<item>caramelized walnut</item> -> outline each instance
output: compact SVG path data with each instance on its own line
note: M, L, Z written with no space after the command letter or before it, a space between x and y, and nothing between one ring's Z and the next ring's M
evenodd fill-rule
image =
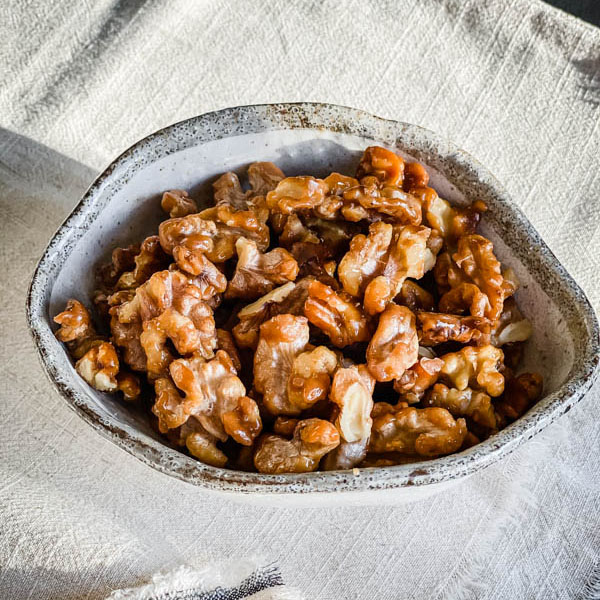
M420 357L414 365L405 371L403 375L394 382L394 388L400 395L400 400L412 404L419 402L426 390L432 386L437 380L444 362L438 358Z
M165 192L162 197L161 203L161 207L165 212L169 214L171 218L184 217L190 214L198 213L198 209L195 201L189 197L187 191L175 189Z
M129 402L133 402L139 398L141 394L141 387L139 377L130 372L119 371L116 378L117 380L117 387L119 391L123 393L124 399Z
M337 292L319 281L312 281L308 289L308 297L304 306L304 313L311 323L325 332L336 347L340 348L358 342L370 340L370 333L367 321L359 306L344 292Z
M495 429L497 425L495 411L489 395L484 392L466 388L463 391L437 383L428 392L423 402L424 406L440 407L446 409L455 417L467 417L479 425L487 429Z
M320 346L309 351L302 352L294 359L287 385L287 406L280 408L280 412L291 415L298 414L303 410L309 408L321 400L327 397L331 383L331 377L336 369L338 362L337 355L326 347Z
M493 252L493 245L491 241L479 235L472 234L463 236L458 240L458 250L452 257L456 264L488 298L490 309L483 315L492 321L496 321L502 312L504 297L504 280L501 273L500 264Z
M253 303L248 305L238 313L239 322L233 329L233 334L237 343L240 348L256 348L258 341L260 325L274 316L280 314L290 314L298 316L303 315L304 304L308 294L308 288L312 279L302 279L295 284L291 282L275 289Z
M503 395L496 403L496 409L499 416L503 423L514 421L525 413L541 397L543 389L543 381L541 375L537 373L524 373L515 378L508 379Z
M111 318L110 323L110 327L114 344L120 348L124 362L135 371L142 372L146 370L147 359L140 342L140 336L143 330L142 321L133 321L129 323L121 323L117 316L118 307L113 307L110 311Z
M424 188L429 192L423 195L423 202L424 220L427 225L433 229L437 230L440 234L447 242L452 243L461 236L474 233L480 220L480 214L485 209L485 205L475 204L468 207L455 207L445 200L439 197L435 191L431 188ZM420 195L414 190L410 190L415 194Z
M403 282L400 292L395 298L395 302L399 304L407 307L414 312L421 311L427 311L431 312L435 311L436 307L434 298L432 294L420 286L415 282L411 280L407 280Z
M180 429L180 437L183 445L185 445L191 455L206 464L216 467L224 467L228 461L227 457L216 445L217 439L207 432L195 418L191 417L186 422Z
M116 390L118 387L117 376L119 369L119 363L116 351L113 345L108 342L102 342L86 352L77 362L75 366L76 370L83 379L90 385L98 390L107 392Z
M439 306L440 311L444 313L463 314L468 311L473 317L483 317L491 312L491 307L487 296L474 284L464 282L446 292L440 299Z
M230 410L222 413L221 418L225 432L233 438L237 443L247 446L251 446L256 438L260 433L262 429L262 423L258 407L255 401L245 395L237 400L236 405Z
M483 390L492 397L500 396L504 389L504 378L501 372L503 360L503 351L489 344L481 347L464 347L460 351L446 354L440 357L444 362L441 372L441 378L459 390L464 390L468 387L479 390Z
M333 424L320 419L307 419L299 422L296 427L291 441L278 435L265 435L259 439L254 457L254 464L259 472L272 474L285 473L298 473L314 471L318 466L320 459L339 444L339 433Z
M383 410L379 409L373 416L373 423L369 451L375 453L398 452L405 454L422 456L431 458L456 452L461 446L465 438L467 431L464 419L455 420L447 410L442 408L429 408L419 409L401 406L393 407L387 406Z
M503 311L493 329L491 338L493 345L500 347L506 344L526 341L533 334L533 329L530 321L523 316L512 296L504 302Z
M298 264L292 255L283 248L277 248L263 254L258 249L256 243L245 238L239 238L236 243L236 248L238 259L234 275L229 283L226 294L227 298L255 299L270 291L277 286L296 279L298 272Z
M355 442L369 439L372 424L371 413L373 406L372 396L375 385L375 380L369 372L365 365L347 367L336 370L331 389L330 399L339 409L335 424L343 441L348 442Z
M369 175L376 177L380 183L391 185L402 185L404 174L404 160L393 152L382 147L376 146L371 146L366 149L358 166L356 175L358 179L362 178Z
M281 416L277 416L273 424L273 432L277 434L287 438L291 438L297 425L299 421L297 418L280 415Z
M433 346L452 341L465 344L482 345L489 343L490 337L490 323L486 318L468 316L464 317L455 315L429 312L418 312L416 316L419 335L419 343L423 346Z
M401 378L403 373L417 361L419 346L416 326L415 315L406 307L390 304L381 315L377 329L369 344L366 353L367 363L369 370L376 380L381 382L390 381Z
M294 213L293 213L284 217L285 220L283 228L279 237L279 244L287 248L291 248L295 243L306 243L319 244L320 240L316 233L306 226L300 218Z
M54 321L61 326L55 334L59 341L71 344L80 342L95 335L95 331L88 310L84 307L82 303L74 299L68 299L65 310L54 317Z
M307 176L300 177L288 177L279 182L275 190L271 191L267 194L266 200L268 208L273 211L288 215L303 209L311 209L320 206L323 202L328 191L328 185L322 180Z
M234 367L238 373L240 372L242 367L240 357L232 335L230 332L219 328L216 331L216 338L217 342L216 347L220 350L224 350L229 355Z

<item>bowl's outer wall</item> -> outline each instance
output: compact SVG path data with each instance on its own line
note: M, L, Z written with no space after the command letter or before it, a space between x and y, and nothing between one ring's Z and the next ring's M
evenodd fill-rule
M50 243L32 281L28 313L33 334L50 377L83 417L123 448L159 470L212 489L260 493L319 492L346 491L354 494L374 489L404 489L402 497L414 486L443 482L465 476L490 463L536 433L580 398L595 377L598 351L598 330L594 313L582 293L493 177L470 157L429 132L415 126L383 120L352 109L323 105L302 104L257 106L223 110L177 124L143 140L122 155L102 174ZM304 174L326 175L333 170L352 174L363 148L376 141L428 165L432 184L440 195L458 204L480 198L490 206L482 224L504 266L513 266L522 284L517 298L524 313L533 321L535 334L526 351L526 366L544 373L546 397L522 419L480 445L456 455L414 465L362 470L359 476L339 473L269 476L222 470L203 465L164 445L148 425L147 417L128 409L114 397L94 391L77 376L62 345L53 337L51 319L71 296L87 302L94 288L94 269L118 245L126 245L156 231L162 215L158 205L162 191L174 188L189 189L194 197L210 202L210 183L223 172L231 169L242 175L247 164L259 160L272 160L289 175Z

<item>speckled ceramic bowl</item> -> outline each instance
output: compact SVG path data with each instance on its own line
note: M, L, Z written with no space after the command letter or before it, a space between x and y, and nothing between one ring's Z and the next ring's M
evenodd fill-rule
M438 490L485 467L515 449L569 409L586 393L596 375L598 362L598 323L588 300L493 176L470 156L433 133L414 125L381 119L354 109L331 105L305 103L250 106L222 110L180 122L143 139L117 158L98 178L50 242L33 276L27 309L30 327L46 372L66 401L95 429L140 460L162 472L210 490L228 494L235 498L296 504L375 502L391 502L414 499ZM289 175L308 173L323 176L333 170L352 173L364 148L374 143L385 145L426 165L439 194L458 205L479 197L490 207L482 223L483 233L491 238L502 262L513 267L522 283L517 299L524 313L532 320L535 332L525 354L526 366L544 373L545 397L521 419L481 444L457 454L417 464L346 472L321 472L305 474L266 475L225 470L207 466L163 444L142 415L133 412L117 398L94 391L78 377L63 346L54 338L52 317L61 310L69 296L88 301L94 286L93 267L108 256L113 247L136 241L155 231L162 216L158 203L162 191L172 188L189 189L194 197L208 197L211 180L226 170L243 170L247 164L260 160L274 161Z

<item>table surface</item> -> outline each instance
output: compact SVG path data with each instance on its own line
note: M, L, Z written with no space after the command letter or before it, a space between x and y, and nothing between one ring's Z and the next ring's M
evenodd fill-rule
M0 90L0 230L2 265L0 448L0 598L103 598L114 588L135 585L161 569L238 557L278 561L286 581L302 590L307 598L593 598L600 592L600 430L597 407L600 391L597 385L576 408L509 457L442 495L405 506L297 510L253 507L215 500L198 489L155 472L96 434L68 408L43 375L25 325L24 304L29 278L46 243L101 168L138 138L172 122L221 107L255 103L306 100L351 105L385 117L421 124L448 137L486 164L500 179L558 257L585 290L596 309L600 306L600 177L600 30L540 2L523 0L347 1L267 0L185 2L98 0L23 3L11 0L0 5L0 64L5 65Z

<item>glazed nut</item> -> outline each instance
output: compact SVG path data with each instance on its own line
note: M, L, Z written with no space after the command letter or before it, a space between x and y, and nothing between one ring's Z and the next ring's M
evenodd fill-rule
M489 344L481 347L464 347L460 351L446 354L440 357L444 362L440 376L443 380L459 390L464 390L468 388L485 391L489 395L493 397L500 396L504 390L504 377L500 371L503 363L503 351Z
M451 341L466 344L482 345L490 342L490 323L486 318L469 316L465 317L449 314L426 312L421 311L416 314L419 337L419 343L423 346L434 346Z
M176 189L164 192L161 201L161 207L165 212L169 214L171 218L184 217L198 212L197 206L194 200L189 197L188 193L184 190Z
M407 279L403 282L399 295L394 299L397 303L407 307L414 312L421 311L425 311L434 312L436 308L435 301L433 295L415 282ZM441 312L450 312L445 310Z
M432 386L437 380L444 363L441 359L437 358L423 357L419 357L418 361L408 369L404 373L401 377L394 382L394 388L400 395L400 400L412 404L419 402L426 390Z
M254 464L259 472L273 474L310 472L316 470L322 457L336 447L340 442L339 434L335 426L327 421L313 418L299 421L295 428L292 440L276 435L264 435L259 439L254 457Z
M60 342L77 342L96 334L95 333L89 313L82 303L74 299L69 299L66 305L66 309L54 317L54 321L61 326L55 335Z
M255 299L269 292L277 286L296 279L298 272L298 264L292 255L283 248L276 248L264 254L259 251L255 242L240 237L236 243L236 249L238 260L233 278L229 283L226 294L226 298L241 298L249 300Z
M405 164L403 159L393 152L382 147L372 146L366 149L358 166L356 175L358 179L371 175L377 178L382 184L397 185L402 185L404 174L404 170Z
M367 364L370 372L377 381L383 382L401 378L406 369L414 365L418 358L419 345L416 327L415 315L406 307L390 304L381 315L377 329L368 346L366 353Z
M420 409L402 406L392 407L388 405L374 414L371 438L368 451L376 453L397 452L410 455L417 455L431 458L456 452L462 445L467 432L466 424L463 418L455 420L445 408L428 408Z
M260 433L262 429L262 423L258 407L255 401L245 395L237 400L237 405L231 410L224 412L222 416L222 421L225 432L233 438L237 443L247 446L251 446L256 438Z
M322 204L328 191L327 184L322 180L306 176L300 177L288 177L279 182L275 190L269 192L266 197L267 206L272 211L288 215L302 209L312 209Z
M118 386L117 377L119 366L118 356L114 347L110 342L103 342L98 345L93 347L81 358L77 362L75 368L79 375L91 386L100 391L108 392L116 390Z
M373 406L372 396L375 384L375 380L364 365L348 367L336 370L332 385L330 399L339 409L335 424L343 441L350 443L368 439L370 435L372 422L371 413Z
M218 328L216 331L216 341L217 339L216 347L221 350L224 350L229 356L237 373L241 373L242 366L239 354L232 334L228 331Z
M512 378L507 381L506 388L503 395L496 403L496 409L501 418L506 421L511 421L515 420L521 416L532 406L538 401L542 394L543 388L543 381L542 376L538 373L524 373L515 378Z
M446 409L455 417L467 417L479 425L487 429L495 429L497 425L495 411L490 396L484 392L467 388L463 390L448 387L439 383L434 385L428 392L422 403L426 406L438 407Z
M464 282L446 292L440 299L439 306L440 311L444 313L463 314L467 312L474 317L483 317L491 312L491 306L488 298L475 284Z
M498 347L517 342L524 342L532 335L533 329L529 320L525 318L517 306L514 298L510 297L504 302L502 314L496 323L492 331L491 339L493 344Z
M187 436L185 443L190 454L202 462L212 466L221 468L225 466L227 462L227 457L216 445L214 438L205 433L195 432Z
M120 371L117 375L117 386L119 391L122 392L124 399L129 402L133 402L139 398L141 394L141 387L139 377L132 373Z
M339 348L358 342L368 341L370 337L370 332L367 320L360 307L349 295L343 292L336 292L330 287L318 281L311 281L308 290L308 297L304 306L304 313L311 323L326 333L334 345Z

